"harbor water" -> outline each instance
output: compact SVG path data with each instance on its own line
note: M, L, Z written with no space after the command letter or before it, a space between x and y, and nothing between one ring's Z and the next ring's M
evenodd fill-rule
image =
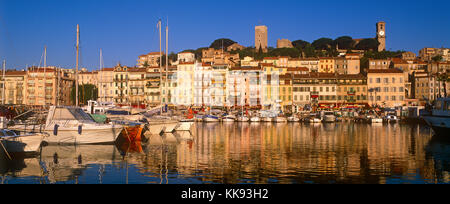
M37 157L10 160L2 158L0 162L0 182L7 184L37 183L100 184L267 184L293 184L316 183L320 184L351 183L359 184L410 183L416 184L427 183L450 183L450 139L435 136L429 127L422 125L396 124L362 124L345 122L324 124L282 123L235 123L230 124L222 123L196 123L191 138L182 135L186 133L178 133L153 136L147 144L143 143L108 145L50 146L44 146Z

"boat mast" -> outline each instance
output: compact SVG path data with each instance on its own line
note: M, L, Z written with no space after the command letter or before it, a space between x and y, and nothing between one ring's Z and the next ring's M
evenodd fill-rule
M168 101L168 89L167 91L168 87L168 67L169 61L168 57L169 53L168 48L168 35L169 29L168 25L168 21L167 19L166 32L166 72L165 87L166 91L165 92L165 96L167 93L167 99L166 97L165 103L169 102Z
M5 77L6 61L7 60L3 60L3 78L2 76L3 80L3 85L2 90L3 88L2 93L2 104L5 104L5 88L6 82Z
M46 56L47 58L46 53L47 48L48 47L44 46L44 86L43 84L44 90L44 106L47 105L47 101L46 97L47 99L46 84Z
M78 83L78 74L79 58L79 40L80 36L79 29L79 24L77 24L77 40L76 49L77 53L76 56L76 69L75 74L76 94L76 107L80 106L79 105L79 97L78 88L79 90Z
M159 19L157 26L159 29L159 36L160 58L159 63L160 67L159 72L160 70L160 95L159 93L160 97L160 105L162 105L162 96L161 98L162 92L162 81L163 83L162 78L162 54L161 37L161 19Z

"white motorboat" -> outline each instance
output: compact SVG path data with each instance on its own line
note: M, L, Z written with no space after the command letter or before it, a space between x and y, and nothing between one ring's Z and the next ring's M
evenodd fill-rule
M448 98L439 98L435 101L434 105L431 109L431 111L429 107L427 112L423 111L421 111L420 117L422 117L426 122L433 130L436 134L440 135L444 135L448 136L449 135L450 125L450 97L446 97Z
M222 122L227 123L232 123L236 121L236 117L232 115L227 115L222 118Z
M122 125L110 123L108 124L103 124L97 123L86 113L81 108L73 107L61 107L51 106L49 110L45 124L42 130L50 135L43 140L50 144L99 144L114 143L124 127ZM27 126L21 125L17 125L15 126L9 127L9 129L21 131L26 131Z
M330 111L324 111L323 116L323 122L327 123L331 123L336 122L336 115L335 117L334 112Z
M388 123L394 123L399 121L398 117L394 115L388 115L384 117L383 120Z
M203 122L209 123L214 122L219 122L219 118L217 116L211 115L205 115L203 118Z
M297 117L295 116L291 116L287 118L287 121L290 122L298 122L301 120Z
M261 118L257 116L254 116L250 118L250 122L260 122L261 120Z
M237 121L240 122L248 122L250 119L246 116L239 116L238 118L237 116Z
M382 123L383 122L382 118L370 118L369 122L370 120L370 123Z
M312 117L308 119L307 118L307 122L312 123L321 123L322 121L323 120L317 117Z
M1 144L0 151L6 151L7 155L11 157L11 154L19 154L23 153L26 154L38 152L41 144L44 138L49 135L41 133L32 133L18 134L12 130L6 129L0 129L0 140Z
M277 116L279 117L275 117L273 121L273 122L278 123L283 123L287 122L287 119L285 117Z
M272 122L273 121L271 117L263 117L262 120L264 122Z

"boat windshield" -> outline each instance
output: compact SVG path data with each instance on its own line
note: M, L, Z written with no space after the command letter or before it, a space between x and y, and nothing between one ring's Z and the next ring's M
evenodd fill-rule
M86 113L83 110L79 108L56 108L53 115L53 120L69 120L88 121L93 121L93 119Z

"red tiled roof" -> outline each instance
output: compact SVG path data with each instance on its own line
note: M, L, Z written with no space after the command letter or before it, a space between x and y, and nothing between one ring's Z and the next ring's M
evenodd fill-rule
M403 73L403 71L399 69L368 69L368 73Z

